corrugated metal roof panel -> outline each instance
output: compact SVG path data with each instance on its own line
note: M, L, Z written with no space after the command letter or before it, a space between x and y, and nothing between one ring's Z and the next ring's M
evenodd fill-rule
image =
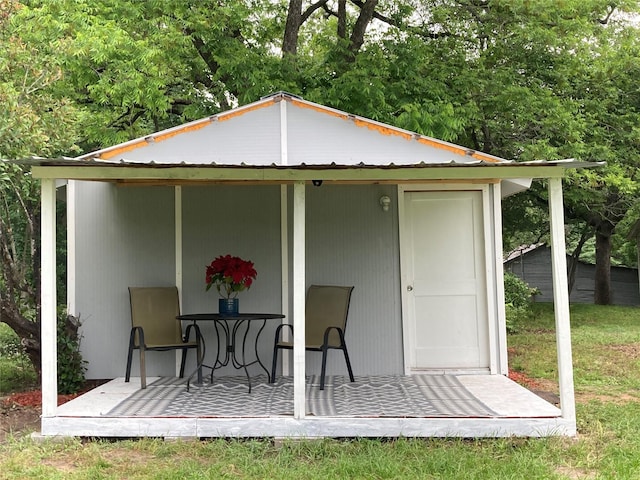
M507 161L498 163L476 160L462 163L453 159L437 163L420 162L410 164L390 162L385 164L377 164L362 162L351 164L339 164L335 162L307 164L303 163L295 165L280 165L274 162L267 164L251 164L244 162L232 164L212 162L208 163L191 163L184 161L177 164L169 162L165 163L152 160L146 163L124 159L114 160L102 160L91 158L86 159L63 157L51 158L32 157L16 160L16 162L27 165L50 166L114 166L148 168L188 167L209 168L227 168L231 167L252 169L253 168L298 169L328 169L363 168L384 169L407 168L476 167L489 167L493 168L508 167L530 167L534 166L547 167L580 168L590 168L603 166L606 162L587 162L570 159L562 160L519 162Z

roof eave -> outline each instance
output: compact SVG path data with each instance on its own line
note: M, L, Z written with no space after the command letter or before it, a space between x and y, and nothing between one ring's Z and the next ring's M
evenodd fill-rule
M62 178L84 180L102 180L106 181L127 179L163 180L240 181L245 180L279 182L293 182L319 179L329 181L395 181L399 182L413 180L456 180L550 178L563 177L566 171L566 166L538 164L534 165L512 164L481 164L463 165L459 164L407 166L322 166L278 167L230 166L140 165L106 164L101 162L78 165L37 165L32 167L32 173L35 178Z

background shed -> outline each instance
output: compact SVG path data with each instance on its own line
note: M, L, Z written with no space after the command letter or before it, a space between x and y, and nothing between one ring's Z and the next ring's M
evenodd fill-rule
M553 302L553 293L551 263L551 248L543 244L536 244L520 248L509 254L504 262L504 270L513 273L533 287L537 288L541 293L534 298L540 302ZM611 291L612 305L640 305L640 293L638 268L616 267L611 266ZM579 261L576 269L574 286L570 294L570 303L594 303L594 289L595 265ZM567 254L567 263L571 260Z

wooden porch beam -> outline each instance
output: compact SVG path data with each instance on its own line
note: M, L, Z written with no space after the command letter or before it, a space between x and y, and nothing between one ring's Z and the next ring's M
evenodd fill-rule
M318 180L329 181L395 181L402 182L414 180L482 179L541 178L563 177L566 168L559 166L505 164L488 166L457 166L373 168L366 168L350 166L327 168L316 168L222 167L187 167L141 166L85 165L75 166L32 166L32 173L35 178L61 178L109 181L118 180L217 181L269 181L281 183Z

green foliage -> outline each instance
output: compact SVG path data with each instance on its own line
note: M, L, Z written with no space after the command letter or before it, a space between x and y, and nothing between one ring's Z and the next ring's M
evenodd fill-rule
M622 226L612 237L620 263L633 261L632 245L615 236L640 215L636 207L639 195L640 97L636 84L640 68L640 37L635 19L639 10L637 0L612 2L604 0L467 1L429 0L378 1L375 20L368 23L362 46L355 49L350 40L366 2L346 2L346 35L339 37L336 2L328 2L305 18L299 32L296 55L281 55L289 2L264 0L182 2L105 0L29 0L0 2L0 37L0 47L6 55L0 57L0 156L53 155L76 151L76 143L85 151L123 141L258 99L262 95L285 89L311 100L516 161L571 158L608 161L607 168L570 174L565 184L566 218L574 233L587 225L595 231L605 226ZM543 241L547 230L546 193L540 185L505 202L505 246Z
M556 96L571 107L565 110L575 117L571 120L557 117L558 126L554 129L565 129L565 134L550 136L553 129L539 128L540 139L556 150L537 151L538 158L575 158L583 160L608 162L605 167L568 172L565 187L566 221L575 229L582 230L586 224L592 231L611 241L615 249L612 253L614 263L629 264L629 252L623 252L625 241L619 237L617 225L623 226L638 218L638 212L633 209L640 197L640 178L638 174L638 158L640 107L636 83L640 66L639 57L640 47L637 25L624 23L625 15L613 15L606 27L587 23L571 48L570 37L564 37L565 46L554 49L553 69L548 72L564 72L564 79L557 77L549 85ZM511 203L532 203L542 208L542 215L546 215L546 210L540 201L545 198L545 193L535 188L518 199L514 199ZM527 226L516 216L505 219L505 224L510 231L515 227L526 233ZM540 236L534 226L530 239L526 243L533 243ZM620 6L637 10L638 5L634 2ZM582 24L597 15L595 10L583 19ZM591 8L597 4L585 2L576 12L583 8ZM553 34L547 32L545 39ZM531 60L538 61L533 55Z
M505 271L504 276L506 322L508 333L514 333L518 331L522 325L531 315L532 298L537 293L537 289L529 287L529 285L514 274Z
M615 256L612 260L612 263L629 266L638 266L638 242L640 242L640 238L628 238L634 225L640 220L640 202L637 202L630 210L623 221L621 221L616 230L616 235L614 235Z
M0 3L0 49L4 52L0 57L0 158L18 158L35 155L46 156L73 152L76 137L74 133L79 121L78 110L69 99L56 91L56 85L64 75L58 60L58 43L51 39L42 39L43 43L39 45L23 41L16 31L20 26L12 22L21 6L13 0L8 0Z
M37 377L35 370L26 356L19 337L4 323L0 323L0 395L11 392L18 391L22 391L36 385Z
M80 350L80 345L81 337L78 331L80 324L79 318L63 313L58 315L57 326L58 393L63 394L77 393L83 385L85 380L86 362L82 358Z
M20 341L20 339L6 324L0 323L0 356L4 358L15 357L21 355L23 351Z
M0 396L14 392L21 392L35 388L38 386L37 376L36 372L28 358L22 354L22 355L5 357L0 356Z

